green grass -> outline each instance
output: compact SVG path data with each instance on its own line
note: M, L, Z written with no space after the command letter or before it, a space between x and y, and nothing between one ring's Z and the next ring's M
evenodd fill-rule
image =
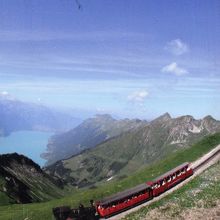
M147 181L152 179L161 174L186 161L193 161L200 157L209 151L213 148L218 144L220 144L220 135L218 132L217 134L205 137L205 138L192 146L184 150L180 150L177 152L172 154L165 159L159 162L155 163L148 167L140 170L133 175L119 181L113 181L109 183L106 183L99 187L94 189L84 190L74 190L74 192L70 192L70 196L55 200L43 203L36 203L32 204L20 205L0 206L0 220L22 220L27 217L32 220L46 220L53 219L52 212L52 207L63 205L69 205L72 207L78 206L79 202L87 203L92 198L97 200L106 196Z

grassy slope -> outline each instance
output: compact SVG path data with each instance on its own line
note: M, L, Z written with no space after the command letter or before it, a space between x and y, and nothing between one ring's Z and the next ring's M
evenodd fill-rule
M30 197L30 201L37 202L42 202L51 200L56 198L60 198L64 196L65 191L57 186L43 173L35 171L36 173L31 172L31 167L22 165L18 163L14 163L11 168L6 167L7 173L4 175L14 179L13 180L14 185L9 188L3 176L2 177L0 173L0 205L7 205L14 204L20 198L28 195ZM19 193L22 186L24 191L21 197ZM24 186L28 187L24 190ZM32 169L34 169L33 167L32 165Z
M187 161L191 161L195 160L210 150L215 146L220 143L220 133L212 135L205 138L201 141L187 149L177 152L171 155L167 158L148 167L137 172L133 175L120 181L112 181L111 183L107 183L100 187L95 189L86 190L79 190L72 192L70 196L44 203L38 203L23 205L18 205L4 206L0 207L0 219L8 220L14 219L19 220L28 217L33 220L39 220L37 219L45 220L52 219L52 213L51 211L52 207L63 205L77 206L81 202L86 203L92 198L96 200L103 197L144 182L153 178L184 162Z
M148 206L143 208L136 212L131 214L124 218L124 220L135 220L152 219L152 215L155 219L187 219L189 215L193 215L195 212L199 212L203 211L202 216L211 209L217 206L217 201L220 201L220 163L217 163L207 170L202 174L194 179L192 181L175 192L156 202ZM212 216L208 216L212 219L216 219Z

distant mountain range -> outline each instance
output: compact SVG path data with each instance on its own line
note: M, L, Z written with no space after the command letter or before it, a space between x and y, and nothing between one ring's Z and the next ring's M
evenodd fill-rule
M146 165L161 159L172 152L189 146L206 135L212 134L220 131L220 122L209 116L199 120L195 119L189 115L176 118L173 118L167 113L159 117L149 123L135 120L121 121L117 122L109 116L104 118L106 123L103 124L103 116L92 119L90 119L71 131L59 136L55 136L49 146L52 152L56 152L58 155L59 149L65 153L61 156L67 156L81 151L82 152L69 158L58 162L45 168L46 172L61 178L69 184L79 187L90 186L100 181L104 180L108 181L114 178L121 178L133 172ZM94 120L98 126L94 130ZM119 124L117 128L121 129L115 130L115 124ZM91 148L86 150L80 151L87 148Z
M121 120L117 120L113 118L109 115L97 115L94 117L86 120L75 128L67 132L58 135L54 135L50 140L47 147L48 148L48 152L42 154L43 158L48 160L47 164L51 164L59 160L78 154L87 149L92 148L99 144L112 138L120 135L125 132L129 131L133 131L147 124L147 122L136 119L131 120L127 119Z
M12 203L25 203L45 201L63 196L62 187L62 183L46 174L39 166L30 159L22 155L14 153L10 154L0 155L0 205L4 205Z
M31 130L42 131L59 132L63 132L68 130L74 127L79 124L81 120L65 113L63 113L45 106L31 103L24 102L14 99L0 96L0 136L6 136L13 132L21 130Z

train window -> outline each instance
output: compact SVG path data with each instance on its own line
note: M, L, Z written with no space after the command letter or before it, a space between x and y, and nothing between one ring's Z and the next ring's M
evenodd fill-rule
M166 180L164 178L162 185L165 185L166 184Z
M181 172L179 171L177 171L177 176L180 176L181 174Z
M172 179L175 179L176 178L176 174L173 174Z
M170 182L171 181L171 177L170 176L167 178L167 182Z

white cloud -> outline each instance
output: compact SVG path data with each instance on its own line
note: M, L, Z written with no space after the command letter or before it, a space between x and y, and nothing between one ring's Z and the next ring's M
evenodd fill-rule
M171 73L176 75L179 76L187 74L188 72L186 69L179 67L177 63L175 62L172 63L162 68L161 71L164 72Z
M8 96L10 94L6 91L2 91L1 93L0 91L0 95L3 96Z
M142 103L146 99L149 94L146 90L142 90L140 91L136 91L132 93L127 97L129 101L134 102Z
M6 91L2 91L1 93L0 91L0 99L3 100L1 99L6 100L15 100L15 99L11 94Z
M189 50L189 49L188 45L179 39L174 39L176 40L173 40L169 42L168 41L165 47L166 50L173 54L178 56L188 52Z

